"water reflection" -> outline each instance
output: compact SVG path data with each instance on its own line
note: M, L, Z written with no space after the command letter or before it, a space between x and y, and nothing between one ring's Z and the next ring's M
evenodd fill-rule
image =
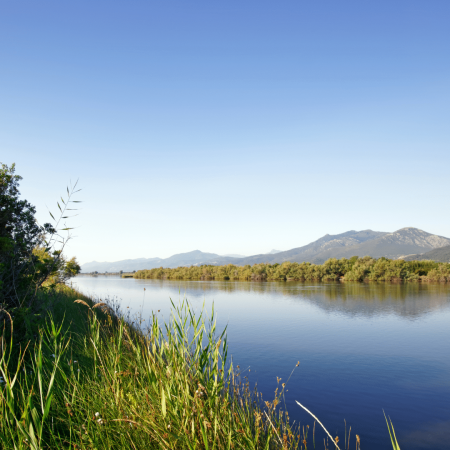
M307 300L316 306L328 312L336 312L352 316L365 316L370 317L375 315L394 314L405 318L414 319L431 312L450 306L450 287L446 284L432 284L410 283L405 284L389 283L339 283L263 282L207 281L149 280L132 280L137 284L148 285L171 290L176 298L179 292L186 293L187 298L200 298L210 296L211 292L220 292L235 294L239 292L263 295L274 295L286 297L292 300Z

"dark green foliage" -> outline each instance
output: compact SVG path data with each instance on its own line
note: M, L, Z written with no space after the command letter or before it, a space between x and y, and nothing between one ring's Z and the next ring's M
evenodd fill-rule
M55 229L49 224L39 225L35 218L35 208L28 201L19 199L19 182L22 178L15 174L15 165L9 166L2 164L0 170L0 304L9 307L15 307L22 306L30 301L34 296L34 290L44 282L52 268L49 262L58 260L58 255L48 255L47 262L41 261L33 254L33 250L40 245L48 252L44 239L46 235L55 233Z
M48 223L41 225L35 219L36 208L27 201L20 198L19 183L22 178L15 174L15 165L8 166L1 163L0 168L0 321L10 316L14 318L16 333L23 339L29 338L34 332L42 314L49 306L45 298L41 295L43 291L48 291L81 271L75 257L68 261L64 258L62 251L67 240L58 235L55 227ZM63 199L64 208L59 207L61 211L60 220L66 218L65 213L71 194L68 189L68 199L65 203Z
M223 266L204 265L200 266L180 267L173 269L162 268L147 270L141 270L135 273L134 278L184 279L219 280L278 281L302 280L311 281L445 281L450 280L450 264L441 264L431 261L415 261L393 260L382 257L377 260L368 256L360 258L354 256L349 259L343 258L339 259L331 258L321 265L312 264L307 262L299 263L285 262L281 264L261 264L238 266L230 264Z

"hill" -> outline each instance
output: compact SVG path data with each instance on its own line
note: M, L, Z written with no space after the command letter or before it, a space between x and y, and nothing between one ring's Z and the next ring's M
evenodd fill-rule
M406 261L421 260L433 260L439 262L443 262L447 263L450 262L450 245L440 248L431 250L431 251L419 254L410 255L402 259Z

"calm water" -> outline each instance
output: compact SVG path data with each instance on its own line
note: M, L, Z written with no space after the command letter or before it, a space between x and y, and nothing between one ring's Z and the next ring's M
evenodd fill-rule
M276 283L261 283L222 281L173 281L125 279L109 277L79 277L74 279L74 285L84 292L101 298L116 297L121 300L122 310L142 311L144 318L157 309L166 320L170 314L170 298L176 301L184 297L188 298L196 310L200 310L204 301L209 310L214 301L219 330L228 325L229 346L235 363L246 369L251 381L256 383L266 399L273 399L277 375L285 381L299 359L300 363L288 385L287 404L291 418L304 424L313 424L313 420L294 403L296 399L317 415L333 435L339 435L343 444L344 418L352 430L352 449L355 433L360 435L363 450L389 449L390 442L382 410L392 417L401 449L450 449L450 286L438 285Z

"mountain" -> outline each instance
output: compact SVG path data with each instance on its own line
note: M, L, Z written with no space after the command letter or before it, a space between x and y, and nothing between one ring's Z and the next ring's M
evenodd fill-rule
M281 250L272 249L271 251L266 254L274 254L282 252Z
M138 258L136 259L130 259L122 260L114 262L100 262L94 261L87 263L81 265L81 269L82 273L88 273L97 271L101 273L108 272L119 272L121 269L125 272L130 272L141 269L144 267L159 267L161 266L160 262L165 261L160 258Z
M209 261L221 256L213 253L207 253L196 250L190 252L177 254L163 260L163 267L173 268L181 266L187 266L196 264L200 263L204 261ZM159 265L154 267L160 267Z
M263 254L255 255L230 262L234 264L244 265L248 264L251 265L259 263L281 263L285 261L298 262L302 262L306 261L313 262L316 256L328 250L337 248L338 249L357 245L366 241L375 239L388 233L378 232L370 230L358 231L353 230L337 235L331 235L327 234L318 240L304 246L272 254ZM218 264L229 264L224 262L219 261Z
M446 263L450 262L450 246L447 246L439 248L420 254L416 254L407 256L403 258L405 261L422 260L433 260L439 262L446 262Z
M107 272L129 271L159 267L172 268L184 266L208 264L213 265L224 265L229 264L242 265L262 263L281 263L285 261L296 262L311 262L317 264L321 264L330 258L337 258L357 256L387 257L392 259L405 258L419 254L423 256L437 249L441 249L439 255L444 255L446 251L442 247L450 246L450 239L425 232L416 228L406 227L392 233L367 230L358 231L352 230L341 234L333 235L328 234L313 242L304 246L281 252L273 250L269 253L243 257L237 257L233 255L223 256L212 253L207 253L197 250L190 252L177 254L165 259L159 258L146 258L124 260L115 262L93 262L82 265L82 272Z
M362 243L340 249L336 248L332 248L317 254L311 261L315 263L322 263L332 257L338 258L356 256L363 256L367 255L378 258L383 256L392 259L396 259L413 254L426 252L430 250L450 245L450 239L444 237L431 234L416 228L409 227L398 230L393 233L388 233L374 239L370 239Z
M113 262L99 262L95 261L83 264L81 267L83 273L87 273L97 271L101 273L108 272L118 272L121 270L125 272L130 272L135 270L156 268L158 267L173 268L181 266L185 266L196 265L205 261L213 261L218 258L226 260L231 259L212 253L207 253L196 250L191 252L176 254L168 258L147 258L129 259Z

